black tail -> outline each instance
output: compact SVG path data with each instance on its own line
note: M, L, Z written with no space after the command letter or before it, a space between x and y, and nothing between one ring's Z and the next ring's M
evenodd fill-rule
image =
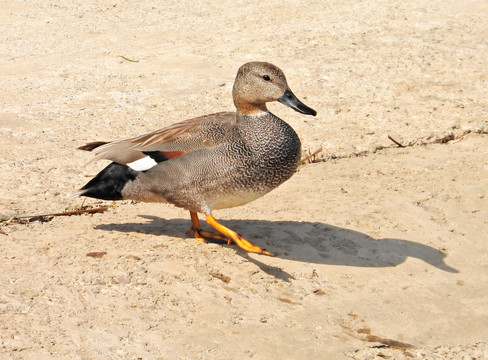
M80 196L84 196L106 200L123 200L122 190L127 182L132 181L138 176L140 172L132 170L132 169L124 165L113 162L99 173L84 186L81 189Z

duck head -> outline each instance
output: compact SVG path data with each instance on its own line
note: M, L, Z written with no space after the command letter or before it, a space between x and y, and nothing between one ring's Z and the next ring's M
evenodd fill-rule
M245 115L249 115L267 112L266 102L277 101L303 114L316 116L316 111L301 102L293 93L288 86L284 73L276 66L272 64L264 62L249 62L240 67L236 77L233 89L233 98L237 111Z

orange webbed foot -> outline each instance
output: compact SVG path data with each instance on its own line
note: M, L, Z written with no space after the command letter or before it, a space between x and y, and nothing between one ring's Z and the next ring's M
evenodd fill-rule
M225 241L229 245L233 242L237 244L241 248L247 251L271 256L275 256L266 250L254 245L241 236L236 232L222 225L211 215L206 215L206 221L211 226L218 231L212 232L201 230L201 224L196 212L190 211L190 213L192 224L186 233L188 234L193 232L195 239L204 243L208 243L204 238L210 238Z
M208 242L204 239L206 238L217 239L215 240L225 241L230 246L231 240L218 232L210 232L202 230L200 221L196 212L190 211L190 213L192 224L190 228L186 232L187 234L194 233L195 239L206 244Z
M247 251L266 255L271 256L275 256L266 250L254 245L234 231L224 226L217 221L214 217L210 215L206 215L206 220L208 224L217 230L217 231L233 241L241 248Z

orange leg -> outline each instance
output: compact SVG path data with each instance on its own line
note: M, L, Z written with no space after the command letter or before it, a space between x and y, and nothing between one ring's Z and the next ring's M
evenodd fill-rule
M239 247L247 251L252 252L259 253L271 256L274 255L259 247L252 244L234 231L224 226L218 222L214 217L210 215L206 215L206 222L220 233L224 235L228 238L235 242Z
M196 212L190 211L190 215L192 224L190 228L186 232L188 235L192 231L196 240L206 243L205 237L220 240L226 241L229 246L232 241L228 238L221 235L223 234L216 232L208 232L201 229L201 225L200 221Z
M188 234L193 231L195 239L204 243L206 243L206 241L199 233L201 229L201 226L197 213L190 211L190 215L192 224L190 228L191 229L188 229L186 233Z

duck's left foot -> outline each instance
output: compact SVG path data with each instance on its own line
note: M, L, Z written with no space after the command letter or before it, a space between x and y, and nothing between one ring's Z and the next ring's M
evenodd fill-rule
M224 226L217 221L214 217L210 215L206 215L206 222L220 233L230 239L234 242L241 248L247 251L257 253L264 254L270 256L274 256L273 254L259 247L254 245L242 237L234 231Z

